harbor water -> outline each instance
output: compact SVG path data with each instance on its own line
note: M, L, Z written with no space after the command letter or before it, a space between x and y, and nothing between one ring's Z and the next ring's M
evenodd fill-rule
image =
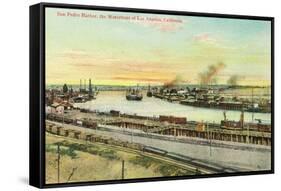
M84 103L75 103L76 107L103 112L108 112L111 110L116 110L122 113L131 114L146 116L157 117L160 115L171 115L179 117L186 117L190 121L195 121L214 122L219 123L223 118L223 110L217 109L202 108L183 105L175 102L174 103L163 100L153 97L148 97L144 94L142 101L130 101L126 100L126 91L101 91L94 100ZM258 122L254 119L260 119L264 122L269 123L271 122L271 113L255 113L245 112L244 117L246 122ZM233 120L238 121L240 117L241 111L232 111L228 110L226 113L228 120Z

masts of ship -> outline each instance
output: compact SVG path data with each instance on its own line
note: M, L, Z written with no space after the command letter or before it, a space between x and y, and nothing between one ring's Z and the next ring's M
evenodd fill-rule
M150 84L148 86L147 97L152 97L152 93L151 89Z
M78 94L72 97L73 101L77 103L79 103L89 101L95 99L95 95L96 96L98 92L96 88L96 91L94 91L92 83L91 78L89 78L88 90L87 88L86 79L83 79L85 80L80 79L79 92Z
M138 86L138 84L136 88L129 88L126 93L126 99L130 101L141 101L143 97L141 92Z

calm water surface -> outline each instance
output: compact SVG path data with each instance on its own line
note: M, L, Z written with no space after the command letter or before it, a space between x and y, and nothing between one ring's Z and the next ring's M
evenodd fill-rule
M120 91L100 91L96 99L89 102L83 103L77 103L74 105L82 108L107 112L111 110L117 110L123 112L121 113L134 114L148 116L171 115L181 117L187 117L188 120L201 121L216 122L220 122L223 118L223 110L202 108L182 105L181 104L168 102L167 101L152 97L146 97L145 93L142 101L127 101L125 95L127 93ZM271 113L254 113L254 119L261 119L270 122L271 118ZM237 111L227 111L227 118L230 120L239 120L241 112ZM245 112L245 121L252 121L252 113Z

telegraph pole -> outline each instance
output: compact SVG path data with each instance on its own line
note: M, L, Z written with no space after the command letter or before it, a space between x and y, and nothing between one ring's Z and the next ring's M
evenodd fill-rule
M122 179L124 179L124 160L122 160L122 173L121 171L122 175L121 173Z
M133 143L133 131L134 130L130 129L131 133L131 143Z
M253 91L253 87L252 90L252 107L251 105L252 109L252 123L254 120L254 104Z
M209 142L210 140L210 156L212 156L212 147L211 149L212 145L212 131L209 131L210 135L211 134L210 138ZM214 126L214 122L213 120L213 124Z
M60 182L60 145L58 142L57 147L57 155L58 153L57 158L57 180L59 184Z
M209 144L209 150L210 156L212 156L211 149L211 144L210 133L208 121L206 125L207 125L207 129Z
M62 116L62 127L64 127L64 107L63 105Z
M250 143L249 136L250 136L249 133L249 123L247 126L247 143L249 144Z

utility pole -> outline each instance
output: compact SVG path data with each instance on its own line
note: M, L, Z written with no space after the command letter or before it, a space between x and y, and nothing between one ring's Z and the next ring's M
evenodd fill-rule
M249 123L247 126L247 142L249 145L250 140L249 139Z
M121 174L123 180L124 178L124 160L122 160L122 171Z
M209 150L210 156L212 156L211 149L211 144L210 133L208 121L206 125L207 127L208 138L209 144Z
M59 184L60 182L60 144L57 144L57 180Z
M212 131L209 131L211 135L210 138L210 156L212 156ZM213 126L215 122L213 120Z
M252 123L254 120L254 106L253 93L253 87L252 89Z
M64 127L64 108L63 106L62 113L62 127Z

